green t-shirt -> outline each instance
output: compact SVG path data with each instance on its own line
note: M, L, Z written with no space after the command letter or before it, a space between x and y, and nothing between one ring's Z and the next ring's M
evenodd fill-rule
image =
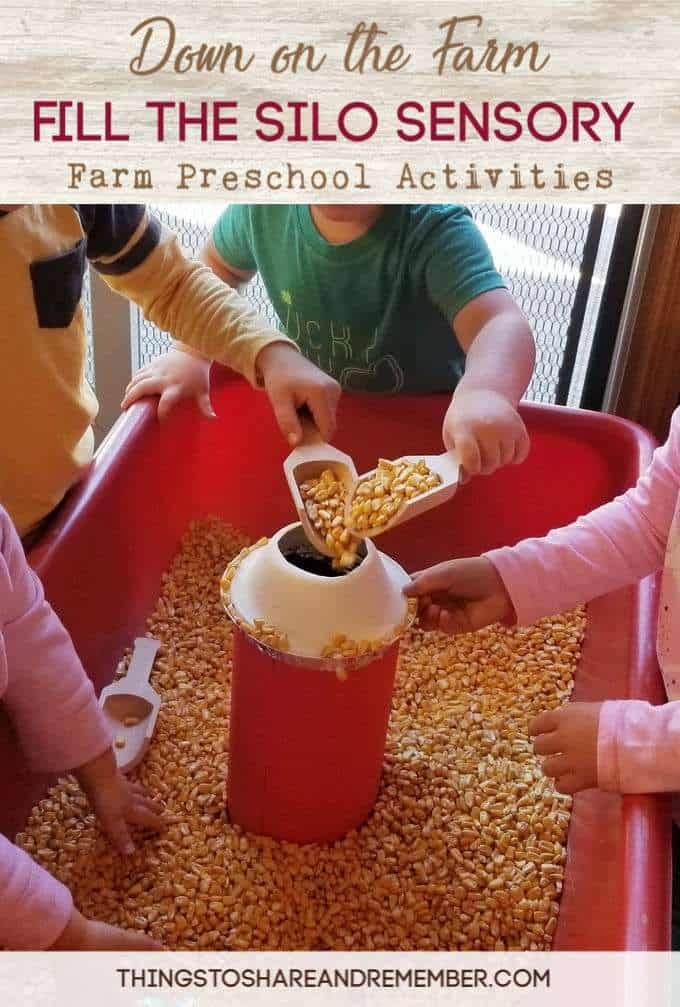
M213 231L214 245L226 264L245 271L258 270L283 330L309 359L338 380L345 389L387 393L453 390L464 370L464 355L451 328L452 319L471 300L489 290L505 286L493 263L486 243L466 207L447 205L389 205L369 231L349 244L333 245L320 236L307 205L233 205L222 214Z

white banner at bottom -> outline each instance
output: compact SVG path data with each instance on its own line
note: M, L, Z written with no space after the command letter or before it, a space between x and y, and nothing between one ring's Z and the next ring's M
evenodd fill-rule
M441 1005L517 1007L591 1007L680 1007L680 955L633 953L270 953L207 953L103 954L3 953L0 957L0 1004L4 1007L176 1007L207 1007L219 1004L288 1007L407 1007Z

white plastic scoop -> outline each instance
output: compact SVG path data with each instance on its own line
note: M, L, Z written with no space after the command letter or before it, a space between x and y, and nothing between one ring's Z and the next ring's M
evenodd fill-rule
M441 483L421 494L404 500L398 510L385 524L367 529L355 529L350 516L352 497L348 496L345 514L345 524L357 537L374 538L419 515L446 502L453 497L459 485L460 467L454 452L447 452L437 455L404 455L393 462L410 462L416 464L422 460L432 472L440 476ZM359 483L375 475L377 470L373 469L359 477Z
M151 741L162 699L149 684L149 678L160 643L157 639L137 638L135 642L133 655L126 675L103 690L100 696L99 703L114 740L114 750L118 767L124 773L130 772L142 761Z
M310 417L301 413L300 417L303 433L302 443L290 453L284 463L284 471L298 515L306 536L311 544L323 555L330 556L334 555L327 545L325 539L314 527L305 508L299 486L308 479L318 476L326 469L331 469L335 475L345 486L348 499L352 492L357 480L356 468L351 457L324 441Z

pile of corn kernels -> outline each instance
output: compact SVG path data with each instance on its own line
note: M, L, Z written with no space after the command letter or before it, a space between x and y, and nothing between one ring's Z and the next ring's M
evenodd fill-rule
M163 642L152 682L163 698L155 738L137 777L179 818L161 837L139 837L137 852L128 860L116 854L101 834L74 779L62 780L34 810L19 844L72 889L78 907L88 916L153 934L170 949L374 950L549 949L556 928L571 804L544 777L527 735L527 720L542 710L560 705L569 696L586 622L582 610L517 631L495 628L457 638L412 628L402 644L381 790L373 813L363 827L331 846L297 846L248 835L228 823L224 809L232 628L220 604L219 581L227 563L248 543L242 535L213 518L192 524L164 582L148 631Z
M349 512L351 527L361 532L382 527L395 517L406 502L440 485L441 479L439 475L431 471L424 460L414 462L401 459L394 461L380 459L374 474L358 482L351 501Z

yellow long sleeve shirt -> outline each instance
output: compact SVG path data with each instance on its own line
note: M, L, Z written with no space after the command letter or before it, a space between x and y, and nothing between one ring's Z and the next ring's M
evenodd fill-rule
M230 366L256 385L255 360L263 346L286 338L253 313L246 300L219 280L208 267L187 259L175 237L140 205L27 205L0 215L0 302L3 318L0 327L0 500L23 536L52 510L81 475L93 456L94 440L91 425L98 411L98 402L86 379L86 333L81 299L84 274L89 260L111 288L135 302L150 321L202 355Z

